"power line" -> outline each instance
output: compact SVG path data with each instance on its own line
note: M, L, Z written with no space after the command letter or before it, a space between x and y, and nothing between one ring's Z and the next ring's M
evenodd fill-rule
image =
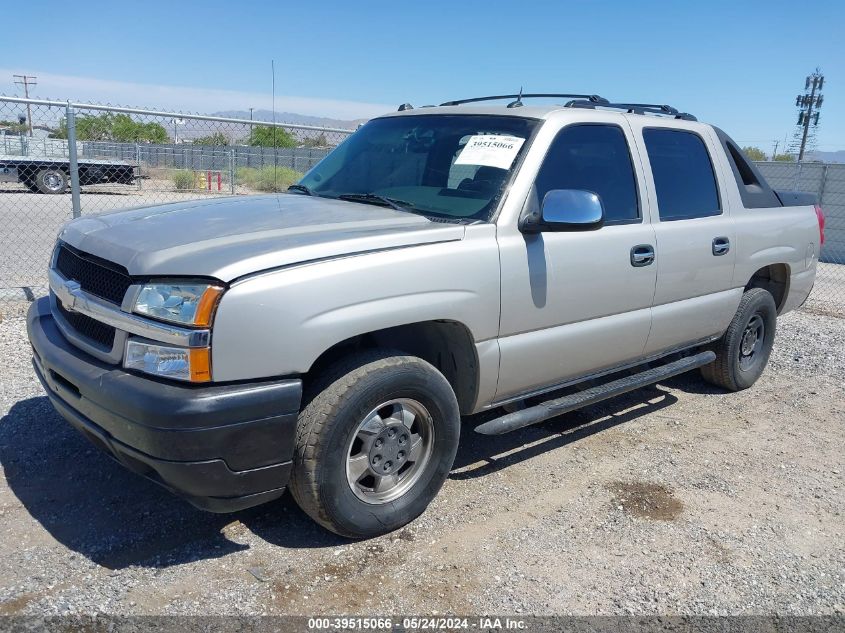
M37 85L36 76L22 75L13 75L14 83L24 87L25 98L29 99L29 86L33 86ZM33 129L31 111L31 106L28 102L27 107L27 116L29 136L33 137Z

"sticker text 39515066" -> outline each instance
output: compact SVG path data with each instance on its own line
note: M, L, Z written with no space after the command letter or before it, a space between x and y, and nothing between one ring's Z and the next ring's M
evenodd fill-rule
M488 166L503 169L509 169L525 139L513 136L501 135L473 135L469 139L460 154L455 161L455 165L473 165Z

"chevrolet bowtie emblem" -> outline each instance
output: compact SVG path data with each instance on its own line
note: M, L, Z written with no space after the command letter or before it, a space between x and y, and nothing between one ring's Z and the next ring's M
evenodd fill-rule
M75 297L74 295L76 291L80 290L81 286L79 282L72 280L65 280L62 285L63 290L61 299L62 303L66 310L73 311L75 301Z

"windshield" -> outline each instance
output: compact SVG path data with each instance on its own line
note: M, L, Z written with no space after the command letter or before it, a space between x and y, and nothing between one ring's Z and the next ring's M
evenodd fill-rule
M307 173L299 183L314 195L375 203L394 203L404 210L435 217L489 221L495 210L505 184L537 121L518 117L466 115L413 115L381 118L368 122Z

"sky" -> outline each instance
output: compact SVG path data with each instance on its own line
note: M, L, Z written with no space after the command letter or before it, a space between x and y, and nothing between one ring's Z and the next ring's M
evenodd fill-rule
M270 109L271 101L271 59L276 63L276 111L345 119L366 118L395 109L400 103L427 104L463 97L514 92L568 92L597 94L616 101L667 103L723 128L742 145L756 145L770 153L774 141L792 135L796 121L795 96L803 90L805 76L820 66L826 79L817 146L824 151L845 150L845 0L788 1L709 0L705 2L588 0L503 2L496 0L323 2L221 2L217 0L121 3L90 0L76 10L55 12L56 19L39 21L36 40L32 28L4 28L0 76L0 94L22 95L11 74L38 75L35 96L207 113L224 110Z

